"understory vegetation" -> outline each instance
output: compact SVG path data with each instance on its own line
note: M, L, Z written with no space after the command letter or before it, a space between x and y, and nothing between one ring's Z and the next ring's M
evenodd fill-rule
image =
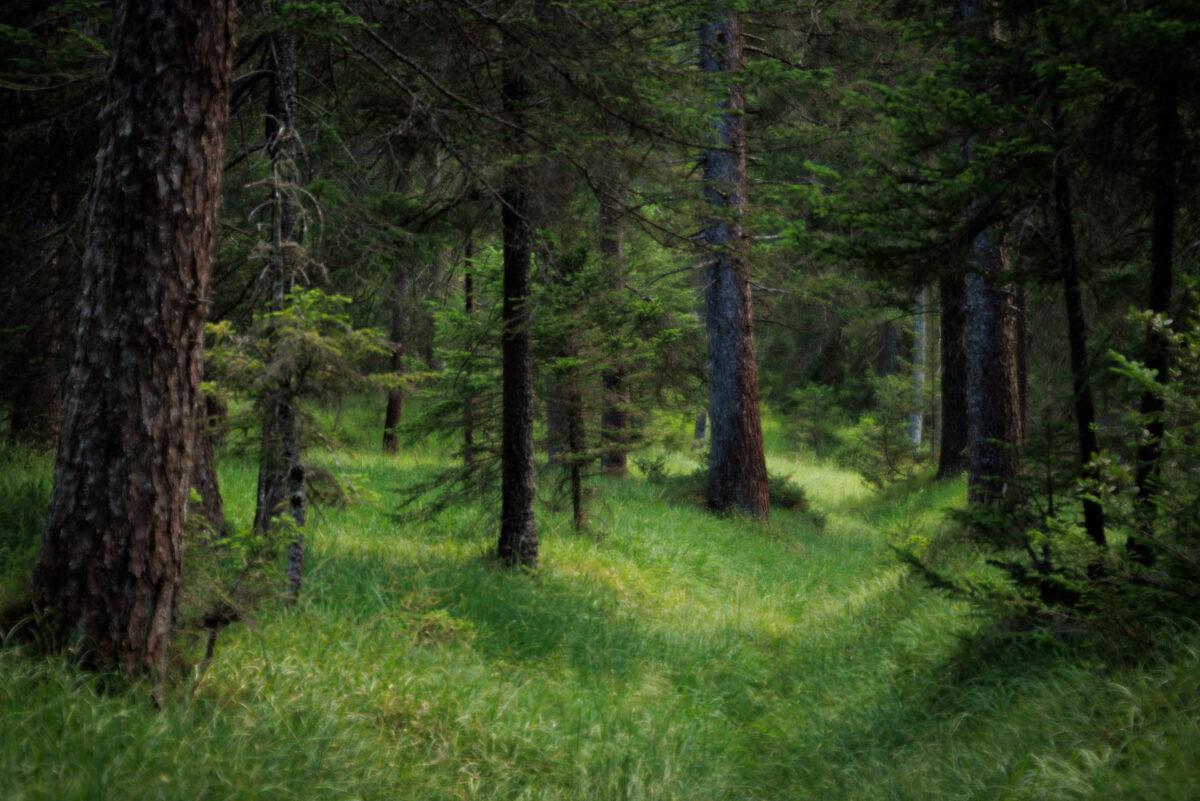
M271 594L234 611L244 619L221 630L207 661L204 638L181 630L173 683L157 707L142 689L76 669L69 654L46 657L10 630L0 654L0 796L5 799L670 799L1189 799L1200 793L1200 631L1179 619L1154 632L1155 649L1086 633L1047 635L1002 628L967 603L939 594L909 572L888 547L938 547L941 561L980 566L970 540L953 538L949 513L966 505L962 481L933 482L923 473L878 491L858 474L787 446L791 421L767 418L768 470L804 489L804 503L776 507L769 523L711 514L685 480L696 466L693 452L659 447L639 457L630 478L591 478L589 516L580 532L544 477L539 515L542 561L536 572L502 568L493 557L494 508L464 504L431 519L398 519L395 498L455 458L434 442L390 456L377 454L377 400L348 400L336 417L344 449L322 466L355 482L346 504L317 507L309 518L306 581L298 602L288 607L279 576ZM7 597L21 592L40 530L51 464L48 454L8 448L0 461L0 567ZM219 463L226 514L232 522L253 519L257 467L230 446ZM189 591L214 594L191 571Z

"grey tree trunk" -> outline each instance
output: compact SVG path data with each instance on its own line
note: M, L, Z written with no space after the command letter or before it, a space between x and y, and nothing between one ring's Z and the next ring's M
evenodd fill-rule
M101 142L84 255L83 287L75 349L64 393L64 414L45 535L31 581L31 602L51 642L78 644L90 664L132 675L163 675L174 616L183 555L183 535L193 454L203 327L216 229L233 40L233 4L224 0L165 0L155 3L117 3L108 90L101 120Z
M299 180L299 136L295 126L296 44L291 32L281 27L270 34L270 87L265 124L272 178L270 185L271 192L272 234L269 311L281 309L296 286L300 269L297 252L303 240L303 226L295 190ZM289 601L295 601L302 582L305 539L301 530L307 517L306 475L298 426L296 391L289 374L278 379L274 392L263 408L262 442L255 521L256 531L267 532L272 520L286 513L291 518L296 532L288 547L286 575Z
M709 405L711 420L708 503L715 510L738 509L760 519L769 518L769 498L761 429L753 327L752 298L745 232L738 219L745 211L747 183L746 138L743 91L738 75L744 66L743 40L739 17L736 11L715 9L699 24L699 65L704 72L728 77L727 99L718 105L722 112L713 123L713 145L703 155L704 195L714 214L706 221L705 242L710 250L707 274L707 310Z

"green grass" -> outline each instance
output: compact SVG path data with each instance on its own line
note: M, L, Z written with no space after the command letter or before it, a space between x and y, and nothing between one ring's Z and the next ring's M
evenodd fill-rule
M565 510L539 510L543 563L535 573L503 570L493 562L494 510L462 506L434 521L401 524L390 507L392 493L439 457L427 449L390 459L376 454L372 407L348 402L341 417L354 450L337 458L373 502L313 513L303 599L291 610L272 600L251 623L225 630L209 670L177 683L160 709L140 689L103 693L65 657L48 659L16 645L0 652L0 799L790 799L1185 799L1200 794L1200 633L1178 627L1173 648L1119 659L1094 643L1068 645L993 634L968 608L939 597L906 575L885 546L886 537L911 539L941 524L939 509L962 500L962 487L917 481L876 494L853 474L788 453L772 453L769 467L805 486L824 527L797 512L777 511L769 524L711 515L669 485L641 480L597 480L587 531L575 533ZM221 472L229 516L244 521L252 514L254 467L226 459ZM10 500L29 475L46 475L45 457L5 454L0 486ZM695 469L691 454L668 454L668 471L681 474ZM12 530L30 529L19 513Z

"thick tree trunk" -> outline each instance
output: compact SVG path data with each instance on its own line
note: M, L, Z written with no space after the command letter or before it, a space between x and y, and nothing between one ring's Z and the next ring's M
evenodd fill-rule
M724 111L714 123L714 146L704 152L703 167L706 200L714 209L714 217L706 222L705 241L711 250L707 276L708 363L711 427L708 491L708 504L717 511L735 508L761 519L769 518L769 498L761 429L753 329L752 299L745 233L737 219L744 213L747 185L746 139L743 90L737 75L744 68L743 43L739 17L735 11L715 10L700 23L700 68L707 73L728 74L728 99L719 105Z
M1176 75L1165 75L1157 90L1156 103L1157 116L1155 161L1151 187L1152 201L1150 273L1147 310L1156 314L1168 314L1172 290L1175 220L1178 204L1178 165L1182 152L1183 135L1179 114L1179 89ZM1152 505L1157 494L1162 440L1165 430L1161 415L1164 409L1163 398L1156 392L1147 392L1142 395L1140 410L1146 420L1147 440L1138 447L1136 476L1137 500L1144 521L1140 537L1128 539L1127 549L1135 560L1145 564L1153 562L1153 550L1143 536L1151 534ZM1169 367L1168 344L1165 335L1151 327L1147 331L1143 363L1162 381L1166 379Z
M502 366L501 524L497 554L505 564L535 566L538 560L538 544L534 511L535 491L534 461L531 312L529 308L533 233L528 193L531 178L527 165L509 167L500 197L503 249ZM524 108L530 96L526 79L513 64L505 64L503 88L504 109L515 127L509 143L513 154L523 154L526 145L523 127L525 123Z
M1006 271L1002 249L991 241L990 232L984 231L977 236L971 247L972 269L966 279L966 323L965 352L967 367L967 450L968 498L971 503L999 503L1005 496L1009 482L1020 472L1019 448L1023 440L1020 417L1013 287L1003 279Z
M151 4L118 3L108 93L101 121L102 137L86 245L76 346L64 393L64 415L45 536L31 582L32 601L52 641L75 641L95 666L119 668L126 675L162 674L174 617L183 553L183 535L194 443L203 326L216 228L233 38L233 4L219 0L165 0Z
M939 283L941 332L940 340L942 372L941 385L941 418L938 479L957 478L966 468L967 430L967 368L964 347L966 321L965 308L965 283L961 277L943 278Z

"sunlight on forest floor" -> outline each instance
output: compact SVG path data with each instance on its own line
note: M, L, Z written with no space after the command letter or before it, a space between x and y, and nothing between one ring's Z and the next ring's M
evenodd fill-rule
M769 524L707 514L692 484L636 478L592 481L587 529L576 533L558 503L543 503L538 514L543 564L533 573L500 569L492 559L495 510L475 502L424 521L401 522L392 500L403 482L449 460L433 448L383 457L363 446L315 463L353 475L361 502L313 510L308 531L308 573L297 607L271 602L221 635L210 669L180 682L161 711L142 703L136 691L99 694L94 681L62 660L39 660L10 649L0 653L0 797L7 799L559 799L674 799L1018 799L1193 797L1200 761L1199 636L1187 635L1192 650L1096 672L1090 659L1053 644L979 637L982 621L911 579L889 554L880 531L905 539L940 523L943 507L962 502L962 486L917 481L878 493L845 469L792 454L770 454L770 469L803 485L822 523L797 511L778 509ZM245 460L226 457L221 470L227 512L241 521L251 517L256 474ZM671 473L686 478L698 464L692 453L659 454ZM1148 792L1166 774L1169 787Z

